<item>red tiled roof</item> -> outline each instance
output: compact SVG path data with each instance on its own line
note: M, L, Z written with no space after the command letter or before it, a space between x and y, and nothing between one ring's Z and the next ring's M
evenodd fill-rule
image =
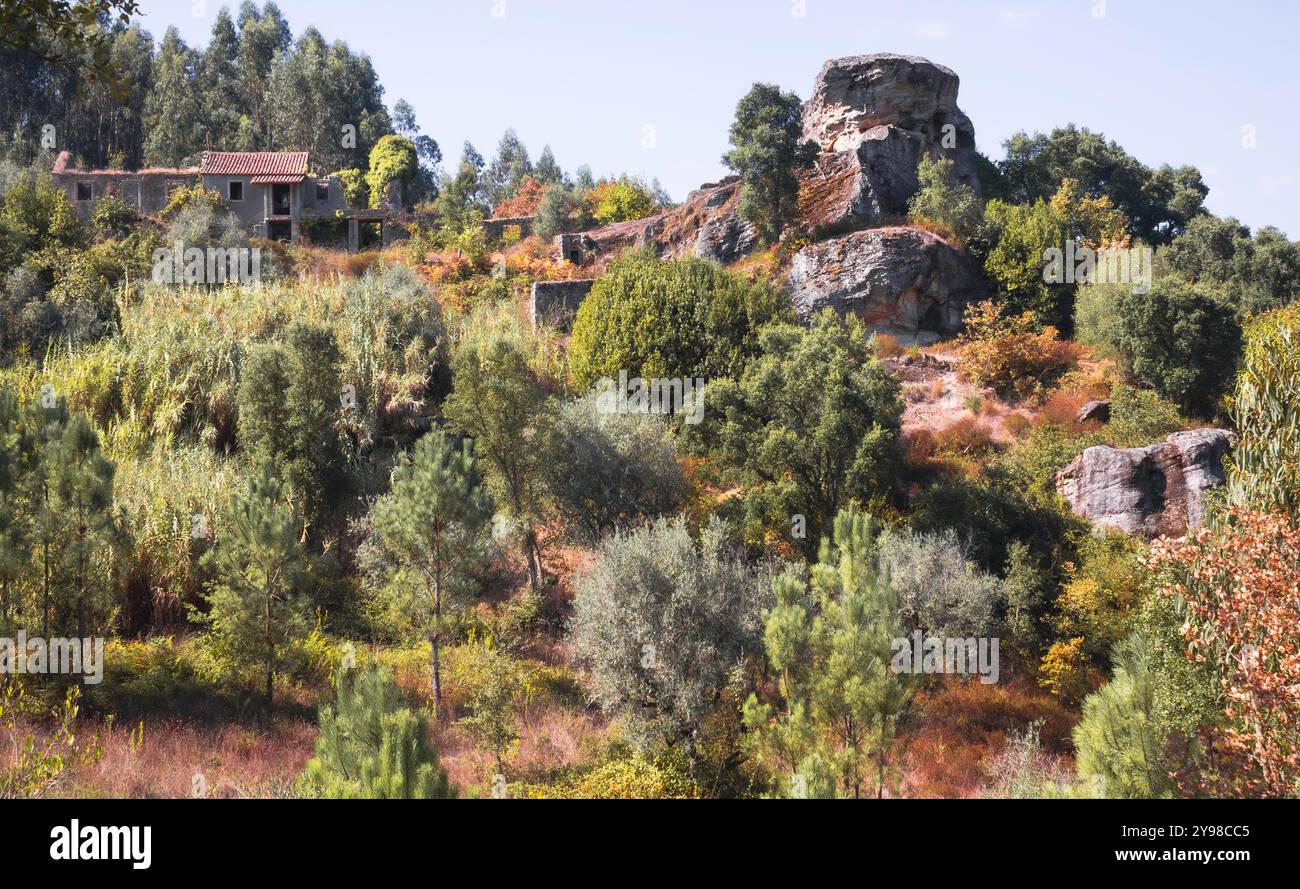
M203 175L229 175L263 177L274 177L263 181L290 182L300 181L307 174L308 152L228 152L204 151L200 170Z
M250 182L253 184L291 184L299 182L305 178L303 174L277 174L275 175L258 175L251 177Z

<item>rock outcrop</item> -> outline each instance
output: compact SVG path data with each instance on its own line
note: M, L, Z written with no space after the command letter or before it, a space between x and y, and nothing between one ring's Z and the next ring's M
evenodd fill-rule
M822 150L814 164L801 170L800 223L810 231L832 234L899 220L917 186L916 167L922 155L952 157L957 178L979 191L973 160L974 130L968 117L957 108L958 76L949 69L919 57L882 53L830 60L823 67L803 111L803 135ZM738 215L740 180L734 175L691 192L682 205L654 216L600 227L587 232L605 256L625 248L653 245L668 259L691 254L729 264L753 248L756 238L752 226Z
M1111 402L1107 400L1090 400L1078 410L1075 417L1076 422L1083 423L1092 422L1109 423L1111 415Z
M823 153L803 179L800 203L804 225L813 230L834 230L875 225L905 213L907 202L917 187L916 168L922 155L951 157L958 181L980 190L974 162L974 127L956 104L959 80L952 70L919 57L884 53L833 59L823 66L803 113L803 137L817 144Z
M731 176L715 183L709 183L690 193L681 205L654 216L599 227L586 233L594 243L597 255L612 256L626 248L652 246L666 259L692 255L726 264L741 258L755 246L756 234L751 224L740 217L737 211L740 195L740 177Z
M803 111L803 135L821 150L814 164L800 170L800 227L817 238L831 237L797 252L788 282L792 300L801 317L828 306L912 342L929 342L958 331L966 304L987 294L982 272L967 256L931 234L898 225L917 186L917 164L923 155L952 157L957 178L977 190L973 126L957 105L959 78L951 70L918 57L884 53L831 60L824 65ZM652 246L664 259L693 255L728 265L752 250L757 240L753 227L738 215L741 181L733 175L693 191L680 206L654 216L600 227L586 232L582 260L613 257L626 248Z
M932 234L907 227L887 227L854 232L804 247L794 255L788 284L793 306L802 318L828 307L843 315L856 315L876 330L896 335L907 343L926 344L958 330L966 304L984 294L984 279L976 262Z
M1199 526L1205 517L1205 493L1225 481L1223 462L1231 446L1232 434L1225 430L1206 428L1172 434L1164 442L1143 447L1123 449L1100 445L1088 448L1056 476L1056 488L1078 515L1103 526L1112 527L1131 535L1150 537L1164 535L1179 536Z
M817 77L812 95L804 105L804 138L815 142L827 151L844 151L856 148L867 131L881 125L894 126L917 133L931 143L939 143L945 124L952 124L963 138L973 139L973 128L968 118L957 107L959 79L955 72L921 57L889 53L876 53L829 60L823 66Z

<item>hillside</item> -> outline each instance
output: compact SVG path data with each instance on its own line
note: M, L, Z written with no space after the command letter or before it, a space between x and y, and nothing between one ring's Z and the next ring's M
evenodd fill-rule
M738 100L724 160L733 173L673 201L654 179L561 166L548 146L535 160L512 128L488 160L467 141L454 165L402 101L388 107L372 60L307 28L296 39L278 8L218 15L208 48L188 48L173 27L158 45L136 25L89 24L91 45L50 43L48 58L5 45L30 86L0 150L0 798L853 798L1287 798L1300 794L1300 471L1300 243L1211 214L1196 168L1146 165L1103 136L1073 125L1008 140L1004 158L980 154L955 71L920 56L881 52L827 60L804 97L760 81ZM56 153L24 128L57 73L75 87ZM99 48L130 66L123 99L91 75ZM347 125L360 145L334 145Z

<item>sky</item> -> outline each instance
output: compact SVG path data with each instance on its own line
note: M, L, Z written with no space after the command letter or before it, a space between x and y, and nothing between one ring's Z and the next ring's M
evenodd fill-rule
M675 199L727 173L720 161L736 102L755 81L774 83L807 99L820 66L830 58L883 51L921 55L956 71L962 81L958 103L974 122L978 148L995 161L1004 155L1002 142L1017 131L1043 131L1072 122L1103 133L1148 165L1197 165L1211 190L1206 204L1214 214L1234 216L1253 228L1272 224L1300 240L1300 117L1296 103L1300 77L1294 42L1300 33L1300 4L1290 0L1039 0L1030 3L965 0L407 0L278 0L295 36L309 25L373 59L390 107L401 97L414 105L421 128L444 148L444 166L453 166L467 137L490 160L505 128L513 127L535 158L548 143L565 170L587 163L597 175L624 173L659 179ZM173 24L190 45L205 46L220 2L213 0L141 0L142 24L158 39Z

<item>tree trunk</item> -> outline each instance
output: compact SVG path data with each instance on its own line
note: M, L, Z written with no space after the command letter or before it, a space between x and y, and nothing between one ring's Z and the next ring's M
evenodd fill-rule
M436 720L439 716L441 701L441 686L439 653L441 624L441 577L435 572L433 588L434 624L433 631L430 635L431 653L431 683L434 706L434 716Z
M881 732L879 753L878 774L878 788L877 799L883 799L883 789L885 781L885 759L886 755L885 740L887 718L882 717L881 724Z
M48 625L50 601L49 543L47 538L43 543L43 603L42 636L48 639Z
M86 638L87 615L86 600L86 571L83 558L80 562L77 581L79 594L78 599L78 636L82 639Z
M265 630L268 647L266 682L266 695L268 710L273 706L273 682L275 655L275 647L272 632L272 596L268 594L266 599L265 620Z
M522 536L523 549L528 569L530 591L536 592L539 586L541 578L541 561L534 529L530 525Z

